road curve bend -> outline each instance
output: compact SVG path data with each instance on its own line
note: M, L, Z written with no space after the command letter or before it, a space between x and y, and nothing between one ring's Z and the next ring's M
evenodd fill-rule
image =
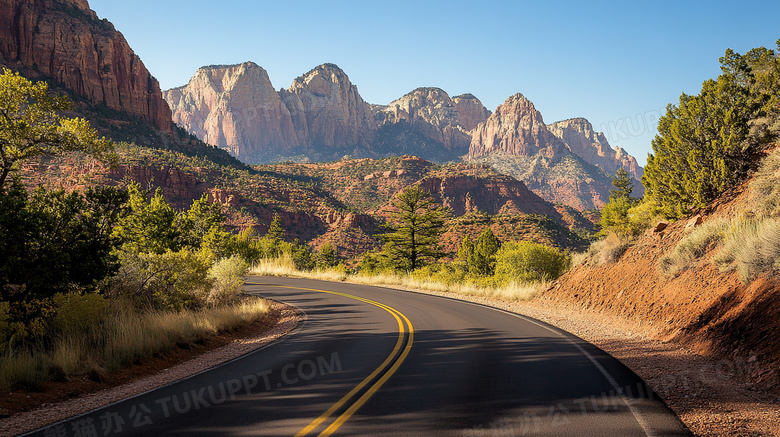
M206 436L324 436L333 435L372 436L675 436L691 435L682 423L638 376L606 353L572 335L544 323L526 317L467 302L385 288L302 279L253 277L246 284L246 292L291 304L305 312L305 321L292 333L277 343L183 380L36 431L28 435L66 437L125 435Z

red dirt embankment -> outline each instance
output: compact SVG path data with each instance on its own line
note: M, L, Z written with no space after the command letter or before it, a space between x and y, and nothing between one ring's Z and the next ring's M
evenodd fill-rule
M677 245L694 227L690 220L680 220L660 232L650 231L638 239L616 262L596 267L579 266L562 277L540 296L539 300L580 306L608 316L619 316L641 326L645 335L664 341L679 343L704 356L725 360L740 369L740 376L757 389L780 393L778 366L780 359L780 297L778 277L761 276L749 284L743 284L735 271L721 273L709 260L719 250L711 245L705 255L675 277L665 277L658 268L661 259ZM701 213L704 222L717 218L734 219L749 207L747 183L727 194Z

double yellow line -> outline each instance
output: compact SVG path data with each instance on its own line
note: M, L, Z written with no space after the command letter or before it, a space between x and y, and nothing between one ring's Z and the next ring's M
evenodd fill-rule
M386 359L369 375L356 386L335 403L326 411L294 436L301 437L309 435L349 402L354 397L369 384L376 379L372 385L322 432L318 436L330 436L340 427L381 388L384 383L394 374L409 354L414 338L414 329L412 324L406 316L399 311L385 304L362 297L339 292L308 288L274 285L276 287L319 292L336 295L364 302L382 308L393 316L397 320L399 333L398 338L393 349ZM404 340L407 335L405 325L408 326L408 339L404 348Z

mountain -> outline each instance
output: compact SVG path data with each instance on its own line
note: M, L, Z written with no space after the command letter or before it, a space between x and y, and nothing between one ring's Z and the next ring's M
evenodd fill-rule
M644 171L638 164L635 158L620 148L612 149L603 133L594 131L593 127L587 119L581 118L574 118L553 123L547 126L551 133L566 143L572 152L583 158L587 162L602 169L613 176L619 168L625 169L635 181L635 189L639 189L640 193L634 192L639 197L644 191L640 182Z
M545 125L540 112L534 107L533 103L522 95L518 93L506 99L486 121L478 125L472 136L468 155L471 159L494 153L500 153L517 156L529 156L538 154L551 159L571 153L565 143L551 133Z
M148 71L141 60L132 50L123 36L106 20L100 20L90 8L86 0L0 0L0 61L13 69L24 67L33 69L87 100L92 104L128 113L151 123L162 132L171 132L172 126L170 109L163 99L158 82Z
M301 144L289 110L273 87L266 71L254 63L249 62L238 65L202 67L198 70L186 86L165 91L163 96L173 109L173 121L205 142L229 151L232 155L245 162L259 161L260 157L289 154Z
M463 124L458 107L445 91L439 88L427 87L414 90L377 111L374 115L379 127L373 149L381 155L402 154L412 154L439 162L457 160L468 152L470 134ZM472 124L479 115L477 106L483 108L477 98L463 100L461 106Z
M562 121L547 126L531 101L521 94L511 96L491 114L472 93L451 97L444 90L434 87L418 88L385 105L373 105L365 102L344 71L332 64L323 64L296 79L288 89L274 90L266 72L259 65L250 62L231 66L213 66L200 68L186 86L166 91L165 96L173 111L173 118L189 132L249 163L331 161L346 156L365 158L412 155L440 163L467 160L489 164L509 175L526 182L527 186L548 201L566 204L580 210L602 207L608 199L612 175L622 166L634 176L635 195L642 195L641 179L642 169L632 157L619 148L613 149L602 134L594 131L592 125L583 118Z
M488 164L503 173L524 181L528 187L547 201L561 203L582 210L602 207L609 200L609 192L612 187L612 176L619 165L626 165L628 169L641 178L641 169L633 158L622 152L618 153L611 148L602 134L595 134L588 120L578 119L555 123L550 129L544 122L541 114L530 101L520 93L510 97L484 122L473 131L468 160ZM636 180L634 195L641 195L643 191L641 184Z

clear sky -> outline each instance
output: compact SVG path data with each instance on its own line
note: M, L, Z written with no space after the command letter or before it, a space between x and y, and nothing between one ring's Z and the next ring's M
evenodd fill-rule
M199 66L253 61L267 70L275 88L288 88L294 78L327 61L342 67L368 103L385 104L420 86L438 86L452 95L473 93L492 111L510 95L520 92L533 101L547 123L574 117L585 117L615 145L623 147L644 165L658 118L668 103L676 103L681 93L697 94L703 81L720 73L718 59L728 47L742 53L756 46L775 48L780 35L780 1L577 1L387 1L299 0L295 1L181 0L88 0L98 15L114 23L164 89L186 84Z

